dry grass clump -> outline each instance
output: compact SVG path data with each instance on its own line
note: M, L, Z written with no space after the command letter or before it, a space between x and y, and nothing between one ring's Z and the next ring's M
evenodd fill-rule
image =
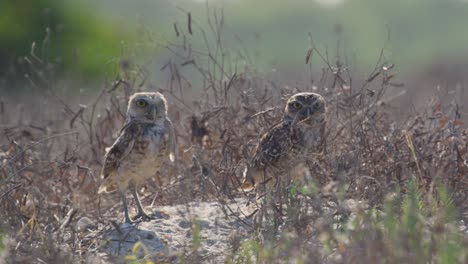
M177 34L181 43L168 43L163 46L172 54L171 60L160 69L168 75L166 88L154 87L148 80L148 73L125 59L114 82L105 84L101 92L87 105L68 104L55 97L47 97L49 111L61 114L28 121L27 111L20 121L6 103L0 114L2 137L0 148L0 199L1 225L10 234L16 234L10 242L10 262L81 262L100 247L100 237L111 219L120 214L120 206L98 196L99 172L105 148L113 142L124 119L127 98L134 92L142 90L158 90L168 97L171 118L175 125L178 142L178 159L175 166L166 166L144 189L145 201L157 204L174 204L197 200L217 200L224 207L227 217L239 217L252 231L251 240L234 236L228 262L239 263L271 263L294 258L303 263L370 263L419 262L452 263L466 259L466 240L457 229L459 220L467 216L455 213L465 211L468 186L468 136L460 117L459 104L443 105L436 100L427 106L427 111L402 120L392 116L392 106L405 92L396 83L392 65L379 59L373 72L363 80L353 80L344 62L339 58L333 64L312 44L305 60L320 59L324 65L317 81L299 86L283 86L267 79L248 66L248 55L226 48L223 43L223 17L217 12L206 31L191 18L186 30L176 23ZM243 168L260 136L279 120L285 99L299 91L311 91L323 94L329 105L325 150L304 160L311 178L304 184L290 183L280 190L259 200L251 199L258 211L252 218L234 213L225 201L250 195L238 191ZM190 42L197 36L202 37L206 46L197 51Z

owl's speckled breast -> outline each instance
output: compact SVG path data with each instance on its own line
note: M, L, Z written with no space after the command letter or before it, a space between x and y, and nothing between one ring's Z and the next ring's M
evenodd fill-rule
M153 176L165 160L168 159L169 145L169 134L165 128L154 124L148 124L143 127L142 134L136 141L133 150L130 152L128 157L122 165L123 175L131 175L131 178L138 181L144 178L148 178Z
M323 124L318 124L314 126L306 125L297 125L293 130L291 134L291 139L293 148L293 152L297 155L303 155L307 156L309 154L313 151L317 151L317 148L322 144L323 128Z

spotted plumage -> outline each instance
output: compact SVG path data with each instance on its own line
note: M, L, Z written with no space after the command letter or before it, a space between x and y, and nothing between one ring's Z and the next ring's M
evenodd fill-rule
M251 190L255 186L265 184L270 186L300 163L306 159L314 152L318 152L323 145L325 128L326 104L323 97L314 93L298 93L289 98L286 104L283 117L281 121L262 136L254 151L254 154L248 165L244 174L244 180L242 184L242 189L247 190Z
M138 210L137 217L150 218L144 211L137 194L137 185L146 179L152 177L164 162L169 159L173 161L175 150L175 141L173 127L171 122L167 115L167 104L163 95L159 93L136 93L129 98L127 114L127 119L118 137L113 144L107 151L104 164L102 170L102 175L103 181L100 186L99 193L118 191L121 193L124 206L125 222L131 222L128 211L125 191L130 188L135 199Z

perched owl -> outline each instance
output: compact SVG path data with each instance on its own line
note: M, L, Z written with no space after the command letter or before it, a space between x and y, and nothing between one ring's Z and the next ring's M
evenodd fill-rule
M272 128L262 136L255 149L253 157L249 163L244 173L244 179L241 188L247 191L260 184L271 186L281 177L288 173L296 166L306 159L308 155L315 152L319 152L324 140L326 108L326 104L324 99L321 95L308 92L298 93L288 99L281 122Z
M113 144L108 150L105 156L105 160L101 174L104 179L99 188L99 193L103 193L116 191L120 191L124 207L125 221L131 223L128 210L126 195L126 190L130 187L137 206L138 212L137 218L149 219L150 218L144 211L137 193L137 185L144 180L153 176L165 160L174 161L175 145L175 137L173 127L171 122L167 115L167 104L164 96L159 93L146 92L144 93L136 93L131 96L129 100L127 114L127 119L118 137Z

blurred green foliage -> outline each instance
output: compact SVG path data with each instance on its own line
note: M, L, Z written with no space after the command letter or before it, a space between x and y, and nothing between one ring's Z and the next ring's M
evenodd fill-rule
M448 189L440 182L436 183L436 192L432 194L423 194L423 190L418 189L416 181L409 181L405 193L398 191L388 194L385 202L378 208L372 208L368 210L360 210L354 213L342 223L335 225L332 217L324 215L327 228L322 228L319 220L317 226L318 237L329 252L329 258L333 260L342 260L333 263L364 263L438 263L442 264L461 263L467 263L468 257L464 235L459 229L459 216ZM297 239L304 244L301 236L291 236L288 231L277 234L274 241L266 241L254 238L242 241L238 250L227 263L271 263L287 256L289 262L294 256L299 263L308 258L307 253L313 249L313 243L308 243L304 247L303 256L296 253L298 243L293 240Z
M319 49L326 50L331 62L335 60L337 39L340 39L341 55L346 54L347 63L354 69L366 71L376 63L382 48L386 59L396 63L403 72L450 60L468 60L468 35L464 33L468 20L468 2L463 0L397 0L393 1L377 0L344 0L339 5L323 5L319 1L297 0L287 2L276 0L214 0L206 1L182 0L178 1L152 0L129 1L125 0L78 1L66 0L1 0L0 7L0 80L6 76L22 76L31 68L28 63L17 59L30 53L32 43L36 42L36 56L55 65L54 70L60 73L77 70L85 80L100 78L111 67L117 65L109 62L123 55L128 45L148 45L148 49L137 48L139 53L147 53L139 58L161 58L150 46L155 47L163 43L135 43L143 41L139 35L139 39L128 37L142 29L156 34L165 43L177 39L172 24L177 23L182 30L186 30L187 20L185 11L189 11L197 25L209 32L208 17L212 17L213 8L222 8L225 19L224 37L225 47L249 53L250 62L264 72L276 67L301 66L310 44L308 37L309 32ZM194 48L204 49L204 42L199 32L194 32L193 39ZM317 56L312 56L311 62L316 65L324 64ZM334 29L336 25L342 25L342 32L338 37Z
M15 79L20 78L34 67L28 60L24 60L24 56L28 56L31 61L40 63L43 69L52 70L59 75L74 70L90 78L101 76L106 69L106 63L119 55L120 43L125 37L121 29L99 18L94 10L71 1L51 0L2 0L0 4L0 77L8 79ZM35 42L34 56L30 53Z
M412 67L418 67L433 63L438 59L468 57L468 35L464 33L468 24L468 3L456 0L398 0L394 1L378 0L344 0L342 4L335 6L323 6L314 1L297 0L286 4L282 1L268 0L251 1L243 0L236 4L235 0L230 6L225 8L228 23L233 25L236 31L244 32L248 30L257 30L260 34L261 51L266 59L274 57L283 63L302 63L309 43L307 37L308 31L313 36L314 42L322 47L328 47L330 58L334 62L337 36L334 31L334 24L340 24L343 29L341 36L341 46L347 53L349 62L368 67L375 64L381 49L385 47L385 55L399 66ZM255 40L251 37L249 46L253 46Z
M322 50L327 48L330 61L335 62L337 36L334 29L338 23L342 28L340 48L346 53L348 62L354 68L367 70L375 64L383 47L385 58L395 63L402 70L411 70L445 60L462 59L468 60L468 34L463 33L468 22L468 1L464 0L344 0L336 5L318 3L326 1L300 0L286 1L276 0L208 0L184 0L176 1L154 0L141 0L137 2L122 0L106 0L96 1L86 0L88 5L94 6L99 13L116 24L137 26L142 24L151 30L157 26L169 40L176 38L172 23L177 22L180 29L185 30L187 23L186 15L181 10L192 12L192 19L209 33L208 17L213 21L214 8L222 8L225 19L224 35L225 39L224 46L249 52L250 58L260 68L267 71L274 67L293 65L302 66L310 43L307 36L310 32L316 45ZM314 55L311 62L319 66L324 63ZM130 19L125 20L119 19L123 11ZM200 37L199 32L195 32L193 38ZM200 46L205 45L201 39Z
M5 236L6 236L4 232L0 226L0 262L4 263L1 261L3 261L1 257L2 257L2 254L5 249Z

